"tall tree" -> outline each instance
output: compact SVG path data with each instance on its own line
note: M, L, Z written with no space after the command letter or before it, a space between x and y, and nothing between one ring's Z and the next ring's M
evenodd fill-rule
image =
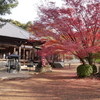
M30 31L34 31L34 34L39 37L43 37L40 39L44 40L45 38L46 42L43 46L42 53L45 53L45 55L50 55L56 53L66 53L75 55L75 56L81 60L84 65L85 65L84 57L85 59L86 57L88 61L91 66L93 61L93 53L98 53L100 50L100 30L99 32L100 26L100 1L98 0L64 0L65 4L62 8L54 7L49 6L49 8L44 7L40 7L40 11L43 13L38 16L40 16L40 20L35 22L33 26L30 26Z
M26 30L28 30L29 26L33 23L30 21L29 21L26 23L22 23L18 21L10 20L9 21L17 26L22 28Z
M18 5L18 1L16 0L0 0L0 14L1 16L6 14L11 14L11 10L10 12L11 8L17 7L16 6ZM3 23L7 21L8 20L1 18L3 17L0 17L0 25L1 27Z

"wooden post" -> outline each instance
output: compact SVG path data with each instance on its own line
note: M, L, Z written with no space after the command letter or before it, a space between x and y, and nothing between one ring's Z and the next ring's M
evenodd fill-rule
M16 54L16 48L14 46L14 54Z
M34 61L34 47L33 45L32 54L31 53L32 57L31 57Z
M32 59L32 50L29 51L30 55L29 53L29 59Z
M19 48L19 57L20 55L19 59L20 61L21 57L21 45Z
M25 46L24 44L23 54L23 58L25 61Z
M25 45L24 44L23 53L23 58L21 59L24 59L24 62L23 63L25 67Z

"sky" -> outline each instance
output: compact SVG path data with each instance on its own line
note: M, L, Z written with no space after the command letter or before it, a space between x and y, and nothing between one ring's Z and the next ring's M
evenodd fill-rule
M28 21L32 21L36 20L38 16L37 15L37 11L36 6L40 4L41 4L41 2L45 1L43 0L18 0L19 3L17 7L11 9L12 14L9 15L5 14L7 15L3 16L3 18L16 20L22 23L27 23ZM51 1L55 1L57 6L60 6L61 4L61 0L49 0Z

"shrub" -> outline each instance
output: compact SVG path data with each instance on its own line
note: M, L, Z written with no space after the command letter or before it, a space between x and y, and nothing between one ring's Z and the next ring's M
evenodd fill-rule
M86 77L90 76L93 72L93 69L91 65L79 65L77 68L77 75L80 77Z
M97 69L96 65L92 65L93 70L93 74L97 73Z

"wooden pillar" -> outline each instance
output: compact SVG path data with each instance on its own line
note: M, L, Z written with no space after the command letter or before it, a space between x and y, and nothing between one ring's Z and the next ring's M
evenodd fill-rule
M33 46L32 53L31 55L33 56L31 57L34 61L34 48Z
M23 59L25 59L25 46L24 44L23 55Z
M28 50L28 59L31 59L31 50Z
M19 59L20 61L21 57L21 45L19 48L19 57L20 55Z
M14 51L13 51L15 55L16 53L16 48L14 46Z
M23 63L25 67L25 54L26 56L25 51L25 46L24 44L23 53L23 58L21 59L24 59L24 63Z
M30 50L29 59L32 59L32 50Z

